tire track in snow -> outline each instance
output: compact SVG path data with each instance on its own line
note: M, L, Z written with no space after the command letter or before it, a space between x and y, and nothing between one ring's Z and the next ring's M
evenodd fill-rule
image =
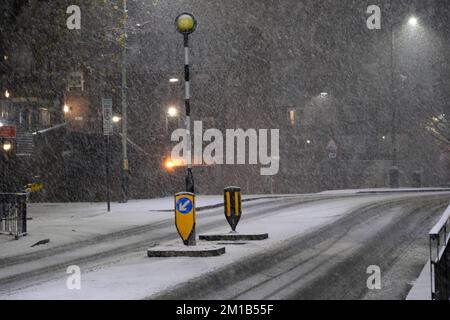
M325 254L330 247L341 240L355 228L366 223L368 219L376 219L383 215L384 211L396 206L408 205L412 200L421 201L424 196L419 197L380 201L359 207L335 222L325 226L314 232L292 240L285 245L261 254L258 254L227 266L209 274L204 275L187 283L169 289L162 293L149 297L153 299L181 299L185 297L192 299L206 298L211 299L234 299L242 298L246 299L279 298L288 288L309 275L305 273L299 277L285 279L285 282L279 281L280 276L299 269L304 265L309 264L317 266L326 262L329 257ZM413 211L421 212L430 206L431 211L436 206L435 201L439 201L438 208L443 208L447 203L447 196L435 196L435 199L415 207ZM302 298L312 297L312 294L296 292L296 288L293 297ZM329 279L317 282L310 287L322 286L322 290ZM342 250L337 250L335 254L345 255L349 248ZM437 208L435 215L440 212ZM260 289L265 286L273 287ZM367 276L364 269L363 276ZM323 258L318 260L317 256ZM357 250L352 250L354 254Z
M167 218L167 220L152 224L129 229L85 240L81 243L77 243L56 247L55 253L51 251L55 248L50 248L29 256L25 255L11 258L9 262L3 263L0 269L0 284L2 288L0 292L13 290L16 282L19 286L28 281L32 281L41 277L48 279L54 278L54 274L64 272L66 267L70 265L81 265L104 259L115 259L118 255L127 254L139 250L144 250L161 242L176 239L177 235L173 230L173 218ZM242 219L253 219L272 214L277 211L315 202L349 197L349 195L340 195L338 196L326 196L301 198L295 197L288 200L284 198L253 204L243 209L252 212L246 212ZM211 221L201 223L201 229L206 231L226 224L223 213L212 215L211 212L198 214L205 220ZM95 249L99 252L81 253L77 255L76 250L86 250L95 251ZM152 232L166 233L155 236ZM140 230L139 234L132 234L136 230ZM4 270L10 268L9 274ZM115 244L110 241L121 242Z

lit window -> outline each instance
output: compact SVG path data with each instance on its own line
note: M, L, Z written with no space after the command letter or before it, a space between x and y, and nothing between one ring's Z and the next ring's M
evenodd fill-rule
M289 121L291 125L295 125L296 121L296 111L292 109L288 111L288 115Z

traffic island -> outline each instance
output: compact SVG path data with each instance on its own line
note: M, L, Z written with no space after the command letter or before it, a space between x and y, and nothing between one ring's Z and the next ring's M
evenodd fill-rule
M148 257L210 257L217 256L225 254L225 247L221 246L195 245L197 246L159 246L147 249L147 253Z
M200 240L209 241L255 241L268 239L268 233L256 234L240 234L236 232L229 232L231 233L215 234L210 234L200 235L199 238Z

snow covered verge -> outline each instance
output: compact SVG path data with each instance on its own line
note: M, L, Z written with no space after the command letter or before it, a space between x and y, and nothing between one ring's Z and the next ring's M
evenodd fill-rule
M293 237L312 232L324 225L333 222L357 209L379 201L403 198L407 196L416 197L417 195L395 194L391 195L368 195L352 197L335 198L318 202L305 203L290 207L288 199L280 201L287 206L260 217L241 221L237 230L242 233L256 233L269 232L269 240L250 242L239 245L226 244L226 254L222 256L206 258L147 258L145 250L131 251L100 264L97 260L94 264L82 265L81 290L69 290L66 285L67 278L66 269L55 271L53 279L39 282L13 290L0 290L0 299L141 299L155 295L169 288L216 270L244 258L276 248ZM168 212L149 212L147 204L138 201L124 205L123 211L113 208L116 212L106 215L94 210L85 213L87 222L80 219L79 225L89 227L87 231L101 228L112 229L138 223L156 221L162 217L167 218ZM205 230L201 226L208 217L205 213L197 218L198 233L207 232L227 232L229 229L224 218L222 227ZM153 209L164 210L173 207L173 199L158 199ZM163 245L181 245L180 239L168 240ZM144 205L145 209L141 215L132 208L140 208ZM209 197L212 203L223 198L219 197ZM176 232L173 227L159 232ZM244 206L244 215L252 211ZM64 219L61 218L59 227L64 227ZM72 218L71 214L64 213L66 218ZM112 222L105 227L106 219ZM220 210L210 210L218 215ZM58 235L63 237L62 232L58 230ZM198 206L203 205L198 200ZM104 210L100 207L96 210Z
M132 200L125 204L121 203L112 203L111 212L107 212L105 203L29 203L28 208L28 228L29 234L16 241L10 236L0 234L0 259L45 250L57 246L65 245L114 232L119 232L162 221L172 217L174 208L174 201L172 197L143 200ZM196 203L197 210L210 207L223 205L223 196L196 196ZM262 198L267 198L267 196L256 195L243 196L243 201ZM30 246L43 239L50 239L50 243L40 246Z
M333 190L329 190L318 193L320 194L328 195L349 194L366 194L389 193L407 193L418 192L422 193L427 192L450 192L450 188L430 187L425 188L394 188L396 189L388 188L379 188L359 189L355 189Z

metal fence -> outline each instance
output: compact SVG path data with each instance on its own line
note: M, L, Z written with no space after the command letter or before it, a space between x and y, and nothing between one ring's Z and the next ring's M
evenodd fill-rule
M450 206L449 206L440 220L429 233L430 239L430 252L431 296L433 300L450 300L450 247L448 244L450 237Z
M27 233L27 193L0 193L0 233L4 234L13 235L17 239L21 236Z

